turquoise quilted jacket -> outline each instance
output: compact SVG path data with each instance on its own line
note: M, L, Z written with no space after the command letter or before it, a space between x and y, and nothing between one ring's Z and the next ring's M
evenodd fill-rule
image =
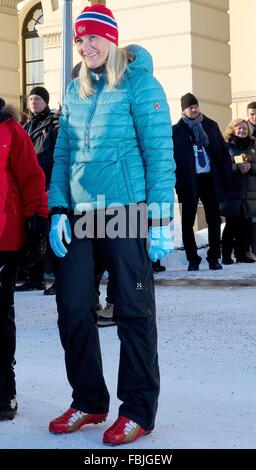
M106 74L91 73L95 92L84 101L79 94L79 80L75 79L68 86L63 108L59 131L54 154L54 161L49 198L49 208L62 206L77 211L93 210L113 205L136 203L143 201L160 204L165 203L165 208L161 213L162 217L172 216L173 208L173 190L175 182L175 165L173 157L172 132L169 109L164 91L152 74L153 69L151 56L147 51L139 46L133 45L127 49L136 57L125 73L123 81L116 88L109 90L106 81Z

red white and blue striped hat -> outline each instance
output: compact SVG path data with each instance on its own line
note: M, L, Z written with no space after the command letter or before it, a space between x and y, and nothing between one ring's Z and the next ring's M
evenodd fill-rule
M74 37L75 43L79 37L86 35L96 35L107 39L117 45L118 45L118 28L117 23L114 17L112 12L102 4L96 4L85 8L80 14L76 20L74 26Z

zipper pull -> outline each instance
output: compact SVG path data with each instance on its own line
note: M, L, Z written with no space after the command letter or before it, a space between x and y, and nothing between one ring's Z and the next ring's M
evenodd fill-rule
M85 138L85 144L88 149L89 146L89 141L88 130L88 126L87 126Z

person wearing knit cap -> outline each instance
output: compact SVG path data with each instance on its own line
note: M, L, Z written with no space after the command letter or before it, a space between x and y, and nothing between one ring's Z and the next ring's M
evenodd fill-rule
M46 88L45 88L41 86L37 86L32 88L29 94L29 98L33 95L39 96L45 103L47 106L49 103L49 98L50 100L49 93ZM30 103L30 100L29 101Z
M106 420L109 409L109 394L103 374L98 331L96 322L95 263L97 256L111 275L114 308L112 317L116 323L121 344L117 393L121 402L118 419L104 432L103 443L109 445L128 444L151 432L154 427L159 391L159 371L157 355L157 334L153 275L151 261L160 260L172 250L170 220L173 216L173 192L175 180L170 113L165 94L160 84L153 76L152 58L146 50L136 44L123 49L118 47L118 25L112 12L103 5L97 4L85 8L75 21L74 38L82 62L78 76L68 85L62 111L63 115L54 155L54 164L49 196L49 206L51 213L50 243L60 262L57 280L57 301L59 333L65 354L67 376L71 386L73 400L67 412L49 422L49 431L55 433L70 433L91 423L97 424Z
M198 100L190 91L181 97L182 118L173 127L174 156L177 168L176 173L176 190L181 209L182 237L188 263L188 271L198 271L202 258L198 254L193 228L197 211L198 203L200 198L204 208L208 229L209 248L207 254L207 260L209 264L209 269L216 270L222 269L219 259L221 255L220 248L220 239L221 235L220 228L221 221L219 208L219 204L223 199L226 185L231 175L231 164L223 137L217 123L201 113Z
M247 115L249 124L252 129L253 136L256 140L256 102L255 101L251 102L247 105ZM254 255L256 255L256 217L253 217L252 220L251 241L251 245Z
M114 17L112 12L102 4L97 4L90 7L86 7L77 18L74 25L74 39L77 43L78 38L87 35L94 35L99 36L105 38L113 43L118 46L118 28L117 23Z
M187 93L181 97L181 106L182 112L187 108L188 108L194 105L197 106L199 105L197 98L192 94L191 93Z
M37 155L38 161L45 175L46 190L49 190L51 175L53 164L53 154L58 132L59 122L59 114L50 110L49 105L50 96L48 90L44 87L40 86L36 86L31 89L28 98L29 116L23 127L30 137ZM31 268L26 274L26 280L21 284L17 284L15 290L19 292L23 291L44 290L45 295L51 295L55 294L55 286L54 284L47 289L44 274L45 270L52 272L56 270L57 260L49 246L46 256Z
M49 189L53 160L53 153L58 131L58 124L57 117L59 118L56 113L51 111L49 107L49 102L50 98L48 90L44 87L40 86L36 86L31 89L28 97L29 117L28 121L25 123L24 128L30 136L37 154L39 163L45 173L46 179L46 189Z

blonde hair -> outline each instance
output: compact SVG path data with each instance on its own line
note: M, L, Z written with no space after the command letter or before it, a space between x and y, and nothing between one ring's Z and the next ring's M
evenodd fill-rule
M124 73L128 66L129 53L125 49L121 49L117 47L114 43L110 42L110 48L106 66L107 79L109 88L111 89L120 83L123 77ZM80 96L84 99L94 93L93 85L91 79L90 75L90 71L86 64L83 60L80 70L79 74L80 86Z
M234 129L240 125L240 124L244 123L247 125L248 131L248 135L251 139L252 137L252 131L251 127L248 122L244 119L234 119L236 120L232 120L228 125L223 135L225 140L228 141L230 136L233 134L234 134Z

